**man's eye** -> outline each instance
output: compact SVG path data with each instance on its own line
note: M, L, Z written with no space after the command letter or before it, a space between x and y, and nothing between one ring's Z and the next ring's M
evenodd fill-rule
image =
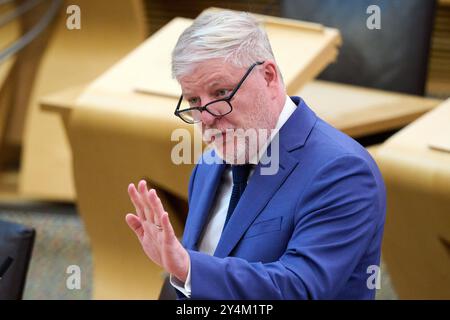
M191 106L196 106L199 102L199 98L190 98L188 101Z
M222 97L227 95L229 91L230 90L224 89L219 89L221 90L217 90L216 94L218 97Z

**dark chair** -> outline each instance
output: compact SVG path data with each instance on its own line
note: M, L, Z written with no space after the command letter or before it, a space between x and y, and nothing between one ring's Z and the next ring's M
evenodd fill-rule
M166 277L162 286L162 287L158 300L175 300L177 299L177 295L175 290L171 284L170 283L169 278L167 275Z
M406 93L420 95L424 94L427 75L430 44L435 8L435 0L379 0L375 1L371 0L281 0L281 13L284 17L320 23L326 26L340 29L343 40L343 44L336 63L332 64L319 75L319 79ZM381 29L368 29L365 23L371 14L366 12L368 7L373 4L377 5L380 9ZM293 54L301 55L301 51Z
M35 230L19 224L4 221L0 221L0 300L17 300L22 299L26 278L35 238Z

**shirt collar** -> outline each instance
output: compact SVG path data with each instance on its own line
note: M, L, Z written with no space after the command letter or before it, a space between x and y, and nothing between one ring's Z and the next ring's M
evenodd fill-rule
M285 101L285 103L282 110L280 114L276 125L272 132L270 141L271 140L272 141L274 136L276 135L289 118L296 109L297 106L295 104L290 98L287 94L286 96Z

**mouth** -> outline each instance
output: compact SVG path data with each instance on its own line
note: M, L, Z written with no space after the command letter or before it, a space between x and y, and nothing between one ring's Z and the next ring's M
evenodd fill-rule
M209 137L209 141L213 143L214 141L215 143L217 139L218 140L220 141L220 139L224 142L227 138L227 132L225 131L220 131L220 132L213 135L207 136L206 135L207 140Z
M212 141L214 142L215 140L220 138L221 136L222 140L222 141L226 141L226 136L227 136L226 132L222 132L216 135L212 136Z

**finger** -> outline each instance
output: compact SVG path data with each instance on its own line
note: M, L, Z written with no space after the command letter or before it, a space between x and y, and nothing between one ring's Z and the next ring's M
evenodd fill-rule
M147 185L145 180L140 180L138 184L138 189L137 187L140 196L142 197L140 198L144 198L146 195L148 190L147 189Z
M164 212L164 213L161 218L162 228L163 228L164 240L165 243L170 243L174 240L177 240L174 230L170 222L170 220L167 212Z
M139 194L141 199L142 199L143 205L143 209L144 215L146 220L151 221L149 222L154 223L154 214L150 204L148 200L148 193L147 184L145 180L141 180L138 185Z
M161 217L162 215L165 211L161 201L156 192L156 190L152 189L151 189L149 193L149 198L154 214L154 223L157 225L161 225Z
M150 205L148 203L147 197L148 193L147 184L145 180L141 180L138 185L138 189L139 197L141 201L142 205L143 213L144 218L152 223L154 222L154 215Z
M128 214L127 214L125 218L128 225L135 233L140 241L141 241L144 234L144 230L141 221L138 216L130 213Z
M131 200L135 208L136 212L138 216L142 221L145 220L144 211L144 207L141 200L138 192L135 187L133 183L130 183L128 187L128 193Z

